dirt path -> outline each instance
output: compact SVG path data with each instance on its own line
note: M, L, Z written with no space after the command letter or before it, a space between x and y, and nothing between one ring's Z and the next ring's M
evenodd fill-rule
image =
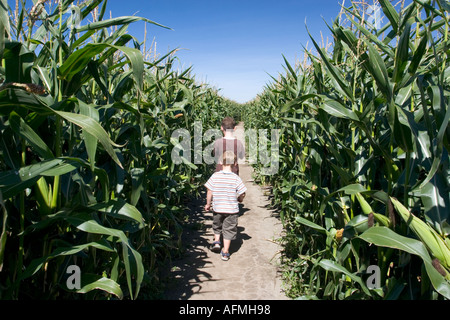
M282 225L275 213L267 208L269 202L260 186L253 182L252 174L253 168L246 164L240 164L240 175L248 190L241 211L238 224L238 236L236 240L232 241L230 250L231 254L230 260L225 262L220 259L220 255L211 251L210 246L213 238L212 223L212 213L204 211L205 198L199 199L192 204L190 215L190 227L185 233L183 241L187 248L187 252L181 260L173 261L171 273L172 282L166 294L164 299L177 300L273 300L288 299L283 293L281 286L281 279L278 271L279 245L273 241L278 239L282 231ZM241 122L236 131L236 136L243 141L243 127Z

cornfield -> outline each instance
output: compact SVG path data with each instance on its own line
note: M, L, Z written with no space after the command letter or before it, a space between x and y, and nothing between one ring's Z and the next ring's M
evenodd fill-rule
M450 299L450 202L449 195L450 173L449 161L450 77L449 1L430 1L414 0L408 6L402 2L396 6L389 1L378 0L385 21L377 27L367 16L367 3L353 1L328 27L333 37L333 43L320 45L311 37L313 48L305 48L305 59L292 66L285 58L285 72L272 80L258 97L244 108L242 115L247 128L276 128L280 130L279 152L280 166L277 175L258 175L258 181L271 186L273 206L279 210L285 227L285 234L282 239L284 276L289 297L302 299ZM379 269L379 285L371 285L372 268ZM254 167L259 170L265 166L258 164Z
M285 70L252 101L242 106L219 95L216 89L197 81L192 69L175 70L176 49L162 56L146 51L146 44L126 32L130 24L141 21L154 28L169 28L147 18L132 16L105 19L107 1L37 0L29 11L22 0L13 11L5 0L0 2L0 299L158 299L161 295L161 269L184 249L181 241L186 203L196 195L212 171L212 167L184 160L176 164L170 155L178 142L171 135L178 129L187 129L193 138L199 122L204 130L217 129L226 114L244 122L247 129L279 129L279 168L275 175L264 175L264 163L254 163L256 181L270 186L273 205L280 213L285 231L282 240L282 266L287 295L296 299L388 299L450 299L449 127L450 75L449 2L442 0L415 0L408 4L377 0L385 19L379 26L366 16L367 3L351 2L328 27L334 42L320 45L311 37L313 48L304 50L305 60L292 65L284 58ZM66 284L74 265L82 270L80 287L69 288ZM379 270L379 281L371 286L369 279L374 266Z
M36 1L29 12L22 1L12 12L6 0L2 0L0 14L0 197L1 210L0 237L0 299L117 299L158 298L161 290L159 275L163 264L179 253L185 203L195 194L211 168L188 161L176 165L171 158L171 151L176 143L170 136L179 127L194 133L194 121L200 121L205 129L220 127L220 122L234 103L218 95L216 89L196 81L191 69L173 70L176 50L162 56L144 51L145 44L126 32L128 26L138 20L157 28L168 28L146 18L134 17L105 18L107 0L87 1L77 5L71 0L56 2ZM66 285L73 264L82 271L79 288L69 289Z

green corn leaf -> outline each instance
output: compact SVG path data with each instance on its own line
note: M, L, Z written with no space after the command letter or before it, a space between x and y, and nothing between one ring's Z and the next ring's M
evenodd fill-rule
M412 75L416 73L422 61L427 50L428 34L425 34L420 40L420 41L412 56L411 62L408 68L408 72Z
M430 5L429 1L417 0L412 0L417 3L422 7L430 11L436 15L438 16L442 16L442 13L435 7L431 5Z
M372 227L358 237L363 240L381 247L387 247L397 249L419 256L424 262L427 273L431 281L433 286L437 291L448 299L450 299L450 283L433 267L431 258L423 243L417 240L405 237L398 234L386 227Z
M35 68L39 74L40 78L43 83L44 86L48 93L53 91L53 86L52 82L50 78L50 75L48 70L39 66L36 66Z
M86 83L90 77L93 77L96 82L99 86L100 90L101 89L104 96L107 97L108 101L112 100L111 99L111 96L108 89L106 87L103 79L101 79L99 72L100 66L98 65L100 65L98 61L91 60L90 62L89 60L87 67L89 71L90 72L84 76L86 77L82 79L82 83ZM106 56L107 59L108 57L106 54L102 56Z
M137 298L144 275L144 267L142 263L142 257L140 253L133 248L131 246L127 237L123 231L106 227L100 224L86 215L80 215L76 216L72 216L65 218L78 229L90 233L111 236L118 238L122 242L123 261L125 265L127 281L131 297L135 299ZM133 277L136 283L134 295L133 293L132 278L131 274L133 273L132 269L132 265L130 262L130 254L131 254L135 263L136 275Z
M395 104L397 111L398 122L404 127L402 129L410 133L410 137L405 137L408 139L414 138L415 144L414 151L421 153L421 158L424 163L427 162L431 166L432 160L431 162L432 157L431 146L429 138L426 131L424 131L424 128L415 121L413 113L406 110L398 104L402 102L400 100ZM400 91L396 98L402 99L400 96L403 93ZM402 98L407 100L407 96ZM407 148L403 150L407 150ZM411 86L408 87L411 88Z
M371 293L366 285L360 277L348 271L346 268L339 264L331 260L325 259L323 259L317 264L326 270L334 272L343 273L351 279L360 285L362 289L366 294L370 296L372 294Z
M319 46L311 35L308 29L308 33L316 49L322 58L322 60L325 64L331 76L336 82L339 86L343 92L350 101L354 101L353 93L351 88L346 81L344 81L345 77L342 74L340 70L331 64L327 55L322 48L319 47Z
M118 199L116 200L111 200L106 203L100 203L88 206L87 208L95 210L106 214L113 217L134 221L139 223L140 228L142 228L146 225L143 217L139 210L134 206L126 202L122 199Z
M5 43L5 32L9 39L10 37L11 39L10 28L9 17L8 12L9 6L7 0L0 0L0 9L1 7L0 14L0 61L2 60Z
M394 83L398 83L405 78L404 70L405 70L408 64L409 53L410 37L411 25L408 23L403 31L398 44L397 49L395 60L395 65L393 74L392 78Z
M443 154L444 150L444 134L447 132L448 124L450 121L450 108L447 107L444 118L439 128L439 130L435 140L436 144L433 161L430 169L426 178L422 182L418 188L422 188L431 180L438 170L441 164ZM429 141L434 141L434 133L433 135L434 128L428 109L428 104L426 96L424 90L424 85L422 81L418 81L418 86L420 90L422 103L423 112L428 135ZM441 110L441 98L437 99L433 96L432 104L433 103L432 109L436 110Z
M376 44L379 49L380 49L390 57L394 58L394 53L391 47L387 45L381 41L372 33L363 26L352 19L352 15L346 13L346 16L358 30L362 32L372 43ZM340 26L338 34L340 39L346 42L350 49L356 54L358 54L357 50L358 46L358 39L350 29L344 29Z
M319 96L315 94L305 94L288 102L284 105L281 107L280 112L283 113L295 110L294 108L300 105L307 100L310 99L317 97Z
M91 141L95 137L98 139L112 159L116 162L119 167L123 168L112 146L118 147L122 147L114 143L109 137L105 130L101 127L99 123L92 118L88 116L81 114L77 114L69 112L60 111L52 110L66 120L73 123L81 128L91 135Z
M437 0L437 3L438 1L440 7L444 10L448 12L450 12L450 4L448 0Z
M85 161L78 158L62 157L43 161L32 165L23 167L18 170L12 170L0 172L0 192L2 192L5 199L9 198L32 186L43 176L48 176L50 177L59 176L73 171L80 167L84 167L88 168L91 166ZM98 176L103 188L106 193L108 192L108 177L105 171L102 169L95 167L93 172Z
M72 78L74 76L81 72L87 65L90 60L94 57L98 55L103 52L107 45L89 44L82 48L77 50L69 56L65 62L58 68L59 77L66 80L70 81Z
M328 160L331 167L343 180L346 184L347 183L353 178L353 175L352 174L348 172L340 166L333 163L327 159Z
M30 109L37 112L44 110L48 112L57 114L66 120L80 127L86 132L92 136L90 141L91 144L94 136L98 139L112 159L122 168L123 168L112 146L121 147L113 142L105 131L100 125L99 123L92 118L86 115L56 110L51 108L44 103L49 102L47 98L42 99L34 95L27 93L22 90L6 90L4 91L0 91L0 110L2 110L2 105L10 110L15 107L22 107ZM1 97L3 93L6 100L2 101ZM80 102L77 98L75 101Z
M444 138L444 137L448 131L450 120L450 110L449 103L450 99L447 97L443 97L441 98L439 95L439 99L434 99L433 100L433 104L435 104L434 110L441 110L440 114L442 115L444 111L445 113L438 131L437 137L437 141L436 141L439 152L439 156L440 154L441 156L444 145L443 146ZM443 89L441 86L440 88L435 88L440 91L439 92L440 94ZM447 100L447 102L446 103L443 101ZM441 100L439 100L442 99L442 104L441 105ZM439 115L438 118L440 118Z
M365 67L367 71L371 73L380 89L387 99L387 101L391 101L392 97L392 89L390 84L387 70L386 65L381 56L374 46L371 43L364 39L364 42L368 48L368 56L365 54L362 55L362 60Z
M321 226L311 221L306 219L299 216L295 216L295 221L302 224L307 226L311 228L319 231L322 233L326 234L327 232L327 230Z
M395 117L393 130L395 140L398 145L402 150L411 152L414 151L413 140L414 136L411 131L411 127L405 124L404 113L407 112L402 110L397 112L397 116ZM396 108L397 110L400 108Z
M409 23L411 24L415 22L417 11L417 6L413 1L403 9L399 14L400 20L399 25L399 29L402 30Z
M81 275L81 288L75 292L79 293L83 294L89 292L93 290L101 290L117 296L117 298L122 299L123 297L123 293L118 283L112 279L104 277L99 277L98 275L90 274L86 274L82 272Z
M52 160L44 161L36 164L20 168L19 170L13 170L0 172L0 192L2 192L4 198L7 199L32 186L38 181L43 173L48 170L54 168L63 162L65 160L59 159L54 159Z
M399 15L395 8L391 3L389 0L379 0L379 4L380 4L384 13L390 22L393 29L397 34L399 27Z
M316 125L322 129L325 130L325 128L322 123L318 121L315 119L300 119L289 117L283 117L282 119L285 121L301 124L305 125L312 124Z
M130 174L132 181L132 188L131 197L130 201L131 205L135 206L145 191L144 181L145 179L145 174L144 176L145 170L142 168L132 168L130 172Z
M352 195L359 194L357 193L367 192L367 190L360 184L351 184L341 188L336 192L340 192L344 191L346 193L344 194Z
M331 115L340 118L348 119L356 121L359 121L359 117L351 110L346 108L342 104L335 100L325 99L321 105L320 107L325 111Z
M172 29L166 26L160 24L148 19L142 17L132 16L122 16L124 17L119 17L95 22L88 24L79 28L76 28L76 32L82 32L90 30L96 30L110 27L120 25L124 25L139 21L143 21L161 27L172 30Z
M360 234L364 232L369 228L368 223L368 218L366 215L360 214L353 218L345 225L344 230L344 236L348 238L353 238L356 234Z
M109 252L115 252L108 243L104 241L95 241L97 242L92 242L84 244L71 246L72 247L59 247L55 249L52 253L46 256L32 260L28 267L24 271L21 276L21 280L25 279L33 275L38 272L41 267L47 262L57 257L64 256L73 255L88 248L92 247Z
M197 170L198 168L195 164L190 161L183 156L180 157L180 158L184 164L188 166L190 168L194 170Z
M138 88L141 90L143 83L144 63L142 54L139 50L132 48L104 43L91 43L73 53L72 53L58 70L59 77L68 81L72 80L74 76L79 74L82 70L88 66L89 61L101 53L107 48L113 48L116 50L122 51L128 58L131 63L134 77Z
M296 80L297 80L297 75L296 73L289 63L284 55L282 55L285 63L292 77Z
M4 116L8 116L12 111L17 111L17 108L26 108L30 110L38 113L41 115L48 115L52 113L51 110L46 109L46 106L54 104L54 100L50 96L42 97L31 94L23 90L15 88L10 88L0 91L0 115Z
M450 213L448 209L450 206L449 192L446 192L447 186L444 175L437 173L425 186L420 189L420 192L416 193L421 197L424 206L424 210L427 221L443 238L445 234L450 234Z
M95 164L95 160L98 140L96 136L91 134L85 129L83 129L83 139L85 143L91 166L91 170L94 171ZM98 122L99 118L99 114L97 110L92 106L86 104L79 100L78 101L78 105L80 109L80 114L82 114L93 119Z
M50 159L55 158L51 150L36 132L28 125L25 122L16 112L12 112L9 116L9 121L12 129L15 132L27 141L30 145L42 158L46 159Z

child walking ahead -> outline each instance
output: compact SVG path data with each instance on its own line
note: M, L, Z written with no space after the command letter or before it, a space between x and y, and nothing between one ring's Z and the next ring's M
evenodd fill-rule
M231 241L236 240L239 208L238 202L242 202L245 196L247 189L239 176L232 172L231 165L235 163L236 157L232 151L225 151L222 158L223 169L219 172L215 172L210 178L205 185L207 189L207 202L205 206L205 210L210 211L212 202L214 239L212 252L221 252L221 256L222 260L227 261L230 256L229 250ZM223 235L223 248L221 248L220 236Z

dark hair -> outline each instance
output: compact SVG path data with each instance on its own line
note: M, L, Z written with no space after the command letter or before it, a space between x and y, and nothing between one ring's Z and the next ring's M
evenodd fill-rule
M236 125L235 120L231 117L225 117L222 122L222 126L224 130L233 129L234 129Z

